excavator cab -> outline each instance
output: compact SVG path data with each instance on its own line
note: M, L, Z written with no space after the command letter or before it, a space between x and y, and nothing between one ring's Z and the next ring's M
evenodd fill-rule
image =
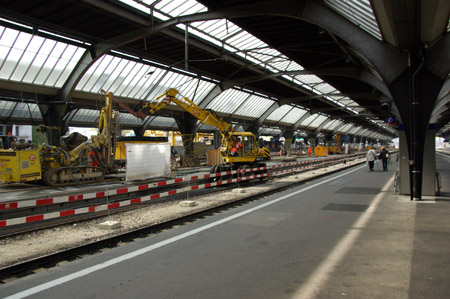
M225 136L222 140L221 154L224 158L227 163L245 164L249 164L260 161L270 160L270 155L267 149L263 148L259 148L256 139L255 135L249 132L232 132Z

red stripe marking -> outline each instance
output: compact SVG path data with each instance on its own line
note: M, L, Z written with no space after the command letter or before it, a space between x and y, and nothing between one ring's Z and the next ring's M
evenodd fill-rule
M75 214L75 210L68 210L60 212L60 217L69 216L69 215L73 215Z
M34 215L36 216L32 216L26 217L26 223L30 223L31 222L44 220L44 215Z
M118 203L109 204L108 207L108 209L111 209L120 207L120 202L116 202Z
M95 212L96 207L95 206L93 207L89 207L89 212Z
M128 188L122 188L124 189L120 189L116 190L116 194L119 194L128 193Z
M206 174L205 176L204 174L204 178L210 178L212 176L210 174Z
M155 199L160 198L160 194L153 194L155 195L151 195L150 199Z
M211 183L207 183L206 185L205 183L205 188L210 187L211 187Z
M11 203L6 203L0 204L0 210L11 209L16 208L18 207L18 203L17 202L13 202Z
M105 192L97 192L96 195L97 199L99 197L104 197L105 196Z
M148 189L148 184L144 185L140 185L138 188L138 190L143 190Z
M73 196L69 196L69 202L79 200L83 200L84 198L84 196L82 195L71 195Z
M231 179L227 180L227 183L232 183L232 181L234 180Z
M227 171L226 173L227 175L231 175L232 173L232 171Z
M6 227L6 220L2 220L1 222L0 220L0 227Z
M175 183L178 183L183 182L183 178L177 178L176 180L175 178Z
M172 195L177 193L177 190L172 190L168 192L168 195Z
M192 190L196 190L199 189L199 186L194 186L190 189Z
M129 203L133 204L140 203L142 201L141 198L136 198L129 201L131 202Z
M42 199L36 200L36 205L46 205L53 204L53 198L48 198L46 199Z
M167 184L167 182L165 181L161 181L163 182L159 182L158 181L157 186L163 186Z
M215 184L218 185L222 185L222 181L219 181Z
M192 175L191 180L196 180L200 177L196 176L193 176Z
M240 177L238 178L237 179L238 182L242 181L242 178Z

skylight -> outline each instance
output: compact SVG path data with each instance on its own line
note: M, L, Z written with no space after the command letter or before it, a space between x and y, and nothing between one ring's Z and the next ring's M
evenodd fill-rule
M35 35L0 26L0 79L34 84L60 88L64 83L85 51L85 49L66 43L45 38Z
M228 20L222 19L194 22L189 25L189 32L229 51L252 63L264 68L274 73L303 70L304 68L276 50L270 47L265 43ZM204 12L208 9L194 0L169 0L161 1L119 0L147 13L158 11L164 16L173 18L182 15ZM344 104L339 104L339 99L325 95L337 90L316 76L310 75L301 76L291 75L283 75L282 77L317 94L322 95L324 99L344 107L352 113L357 114L357 110L348 107ZM186 28L184 24L177 25L182 31ZM363 4L362 11L366 12L367 8ZM353 108L358 105L353 101Z
M369 33L377 39L382 40L382 37L369 0L324 0L325 4L327 5L352 22L362 29Z

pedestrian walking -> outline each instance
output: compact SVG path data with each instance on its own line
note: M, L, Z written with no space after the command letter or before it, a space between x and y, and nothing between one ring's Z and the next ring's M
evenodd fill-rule
M377 158L377 156L375 151L372 147L367 153L367 154L366 158L369 166L369 170L372 171L373 171L375 161Z
M380 154L379 153L379 158L382 162L383 167L383 171L388 171L388 166L389 152L384 148L386 147L382 146Z

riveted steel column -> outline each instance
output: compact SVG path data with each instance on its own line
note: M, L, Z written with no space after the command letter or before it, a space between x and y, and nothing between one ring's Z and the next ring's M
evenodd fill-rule
M189 113L185 112L183 118L175 118L175 120L181 133L183 144L184 149L184 153L188 158L197 160L194 154L193 140L197 132L197 128L196 124L198 119L193 118Z
M67 128L64 124L64 117L66 113L69 105L65 102L40 102L38 106L45 124L45 130L48 144L58 146L60 142L60 137L66 133Z

